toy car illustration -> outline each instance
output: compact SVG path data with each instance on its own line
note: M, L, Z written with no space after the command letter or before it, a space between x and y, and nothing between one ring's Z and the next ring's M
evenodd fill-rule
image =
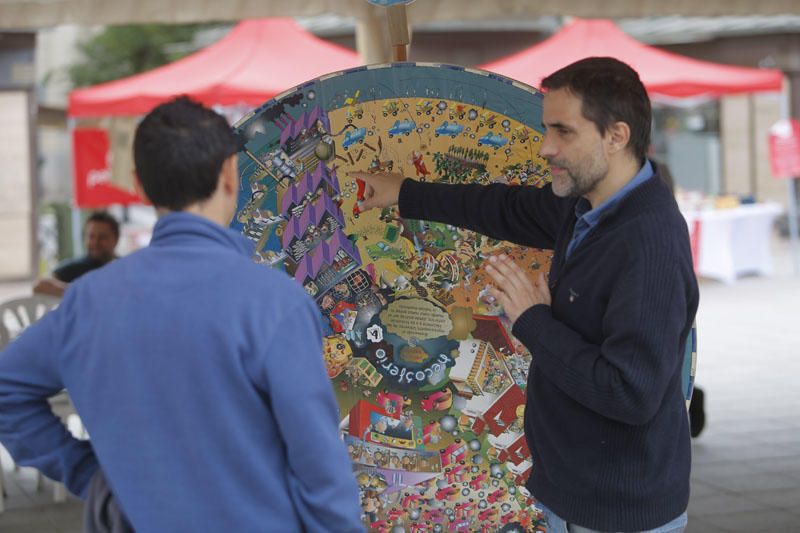
M367 251L371 259L374 261L385 258L395 260L404 258L405 254L401 250L392 247L380 240L377 244L367 246Z
M419 100L416 105L416 111L417 115L425 114L430 115L434 107L432 103L428 100Z
M408 136L412 130L416 127L416 123L410 119L405 119L401 121L399 120L395 121L394 125L388 130L388 134L389 138L394 137L392 136L403 134Z
M491 129L495 126L497 119L496 114L486 111L481 114L479 124L480 127L487 126Z
M449 119L453 121L456 117L463 120L467 112L465 106L462 104L456 104L455 107L450 107L449 114Z
M393 161L390 160L384 161L381 160L376 156L370 163L368 167L367 172L375 173L376 172L382 172L391 171L393 168Z
M501 135L497 134L488 133L482 137L478 141L478 146L487 145L496 148L502 147L507 143L507 139Z
M435 136L437 137L441 135L448 135L452 138L456 138L456 136L464 130L464 126L454 122L445 121L444 123L435 130Z
M383 116L385 117L391 114L396 117L400 108L398 100L390 100L383 104Z
M355 119L359 120L363 118L363 114L364 112L362 104L357 104L352 106L347 110L346 115L346 119L348 123L352 123Z
M493 504L498 502L502 500L507 495L507 491L502 487L497 490L489 494L487 498L488 502Z
M480 512L478 516L478 520L483 521L495 521L499 513L496 509L492 508L488 508Z
M445 389L424 397L421 403L423 411L428 412L434 410L438 410L440 411L449 409L452 405L452 391L449 389Z
M446 486L435 493L436 500L453 500L457 498L460 491L457 487L450 486Z
M363 143L364 139L366 135L366 128L363 127L356 130L350 130L346 132L345 137L343 141L342 146L345 150L355 143Z
M514 134L512 136L512 140L518 140L522 143L526 142L529 138L530 132L525 126L519 126L514 130Z

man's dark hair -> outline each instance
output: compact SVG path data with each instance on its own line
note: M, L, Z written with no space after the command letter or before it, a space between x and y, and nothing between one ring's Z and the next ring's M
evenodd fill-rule
M91 222L101 223L105 223L111 228L112 232L117 240L119 239L120 231L118 221L111 215L107 212L103 211L98 211L92 213L86 220L84 228Z
M217 187L218 179L224 161L238 151L238 144L235 136L225 119L220 115L185 96L181 96L157 107L148 114L137 127L133 143L135 168L145 193L154 206L177 211L197 202L210 198Z
M616 59L608 57L590 57L575 62L557 71L543 79L541 85L544 90L556 90L565 88L582 99L582 113L584 117L594 123L602 136L614 122L626 122L630 128L631 137L628 145L635 156L643 163L650 143L651 123L651 107L650 100L637 72L628 65Z

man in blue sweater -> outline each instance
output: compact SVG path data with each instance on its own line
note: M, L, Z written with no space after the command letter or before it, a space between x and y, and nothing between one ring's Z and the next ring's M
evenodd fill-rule
M544 79L543 122L545 133L539 152L550 163L552 182L543 188L420 183L395 175L356 174L367 183L362 209L398 205L402 217L445 222L522 245L555 250L549 275L533 280L504 254L491 258L487 269L496 282L492 292L513 322L513 333L534 356L528 379L524 429L534 465L526 485L545 512L550 532L623 531L683 532L689 496L690 437L681 379L684 346L698 306L698 289L693 271L687 228L671 193L646 158L651 126L650 101L636 71L612 58L588 58L568 66Z
M101 483L100 465L122 510L137 532L361 531L358 489L339 433L337 408L322 356L319 311L300 286L283 273L254 264L247 240L226 228L235 211L238 191L237 142L223 117L183 97L155 108L139 125L134 139L134 160L141 194L152 202L159 214L150 246L74 281L59 307L28 329L0 354L0 439L19 464L36 467L80 496ZM91 442L75 440L49 410L47 398L66 387L91 437Z

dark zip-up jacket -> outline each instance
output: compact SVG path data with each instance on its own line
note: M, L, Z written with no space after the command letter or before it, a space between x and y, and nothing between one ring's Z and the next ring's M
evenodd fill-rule
M498 184L485 186L433 184L406 180L401 188L399 206L402 217L449 223L517 244L555 250L549 277L552 305L535 305L516 320L512 332L531 351L533 359L528 378L524 429L534 465L526 486L534 496L567 522L604 531L636 531L658 527L681 515L688 506L691 455L689 431L681 378L685 340L693 323L699 299L686 224L669 189L657 174L630 192L602 216L600 222L566 260L565 251L574 231L576 199L556 198L549 184L541 189Z

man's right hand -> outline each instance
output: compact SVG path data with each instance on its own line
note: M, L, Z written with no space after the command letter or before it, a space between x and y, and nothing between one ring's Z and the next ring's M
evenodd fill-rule
M33 286L33 293L36 294L51 296L61 298L63 297L68 284L53 278L42 278Z
M406 178L402 175L398 173L379 173L357 172L349 172L348 174L351 178L362 180L365 184L363 199L358 202L360 211L364 211L375 208L383 208L392 206L398 204L400 190L403 182Z

